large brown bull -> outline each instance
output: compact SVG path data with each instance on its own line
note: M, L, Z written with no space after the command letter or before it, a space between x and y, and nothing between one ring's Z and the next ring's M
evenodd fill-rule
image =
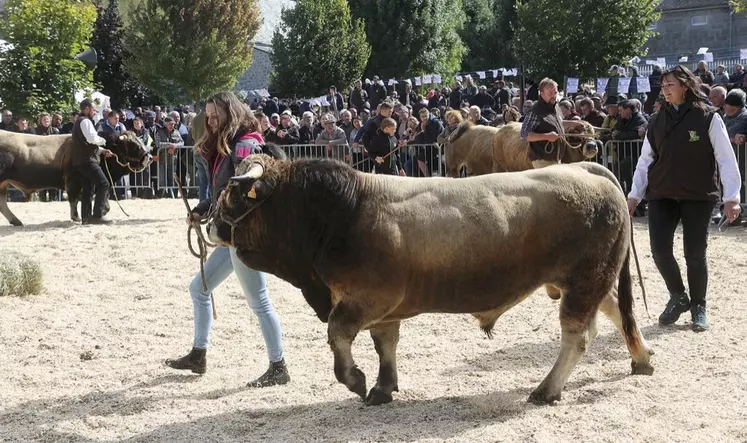
M629 257L631 229L624 196L612 173L597 164L565 165L516 173L492 174L456 180L445 178L407 178L359 173L346 164L332 160L275 158L262 154L245 158L227 187L216 215L208 225L209 238L216 243L235 246L239 258L251 268L271 273L297 286L322 321L328 321L328 340L333 352L335 377L371 405L389 402L397 388L396 351L401 320L425 313L472 313L489 337L498 318L546 283L563 289L560 311L562 343L557 363L529 399L539 404L558 400L569 376L596 334L596 312L601 309L621 331L632 357L632 373L652 373L649 349L634 319ZM358 369L351 353L351 343L360 331L369 329L381 362L377 382L367 396L365 375ZM619 279L619 299L614 287ZM436 233L448 234L448 241Z
M7 186L11 185L23 192L27 199L33 192L44 189L63 189L67 191L70 208L70 216L73 221L80 221L77 205L82 193L82 179L72 166L72 135L61 135L41 136L9 132L0 130L0 211L12 225L21 226L21 221L9 210L7 203ZM117 157L102 159L101 167L108 165L112 178L115 182L132 171L141 170L150 164L152 157L143 146L139 138L132 131L120 135L100 132L100 136L106 139L107 143L105 147L113 152Z
M500 128L480 125L474 125L467 120L459 126L450 136L445 155L446 175L450 177L459 177L459 171L466 166L467 176L480 175L496 172L510 172L534 169L528 155L529 143L520 138L521 123L512 122ZM571 163L580 162L596 156L598 149L597 143L592 140L569 136L569 144L562 150L560 159L561 163ZM580 133L587 135L593 135L593 127L587 123L583 122L585 131L573 130L565 131L569 134Z

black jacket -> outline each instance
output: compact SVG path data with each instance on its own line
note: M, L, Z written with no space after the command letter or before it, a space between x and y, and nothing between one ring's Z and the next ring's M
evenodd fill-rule
M717 175L717 168L713 147L710 141L709 130L714 113L713 109L702 109L689 102L680 107L678 112L669 103L651 117L647 135L653 152L654 160L648 172L648 185L646 196L650 201L665 198L683 200L712 201L717 202L720 198L720 190Z

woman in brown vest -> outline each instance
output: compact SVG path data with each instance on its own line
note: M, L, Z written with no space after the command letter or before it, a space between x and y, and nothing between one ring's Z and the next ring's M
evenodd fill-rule
M690 310L692 317L692 329L698 333L709 328L706 316L706 298L708 275L706 256L708 232L712 211L721 198L717 170L720 174L725 214L730 222L736 219L740 212L740 195L741 181L736 159L723 121L716 111L706 105L706 98L700 90L700 80L686 68L679 66L662 73L661 86L667 103L651 118L633 180L633 185L628 197L628 207L631 215L644 196L648 201L649 231L651 247L655 263L670 292L670 299L658 321L665 325L675 323L681 314ZM675 230L682 221L684 250L690 295L686 292L679 268L673 254L673 241Z

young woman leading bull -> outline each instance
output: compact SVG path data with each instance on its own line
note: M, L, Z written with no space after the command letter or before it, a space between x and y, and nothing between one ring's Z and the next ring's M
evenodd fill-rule
M280 324L267 294L265 275L261 272L248 268L238 259L234 248L217 247L208 258L204 266L207 291L202 291L202 277L198 272L189 287L194 307L194 343L190 353L180 358L166 360L166 364L172 368L189 370L201 374L206 371L206 353L212 321L211 292L234 271L250 307L258 319L270 362L269 369L259 378L249 383L249 387L263 387L287 383L290 379L284 360ZM264 141L260 133L260 123L252 114L248 107L243 105L232 92L219 92L208 100L205 113L206 131L196 143L196 150L206 161L210 189L209 198L199 203L186 222L191 223L193 219L201 219L217 202L231 177L235 174L235 168L245 156L255 153L261 153Z
M670 293L670 300L659 318L661 324L674 324L681 314L691 310L692 329L697 332L709 329L706 314L706 296L708 277L706 254L709 224L714 206L720 199L722 192L719 188L719 175L723 186L724 211L730 222L740 214L740 195L741 181L735 156L723 121L718 113L706 105L706 98L700 89L700 80L685 68L678 66L661 75L661 85L666 101L659 112L652 116L633 178L633 185L628 197L628 207L631 215L644 197L648 199L649 231L653 259ZM673 254L673 240L675 231L681 220L683 228L684 254L687 267L687 277L690 294L686 292L680 270Z

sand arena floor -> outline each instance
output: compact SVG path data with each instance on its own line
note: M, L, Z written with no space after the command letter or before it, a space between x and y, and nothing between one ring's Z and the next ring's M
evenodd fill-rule
M36 297L0 297L0 442L29 442L314 441L458 441L462 442L651 441L747 442L747 232L743 227L712 234L710 244L709 332L697 335L689 330L689 314L674 327L659 327L655 321L668 295L651 259L645 223L637 220L636 237L653 315L648 320L636 286L636 313L645 337L655 350L653 377L630 376L630 358L621 338L607 318L599 318L600 334L571 376L559 405L539 407L525 401L553 365L559 349L558 304L539 292L498 320L493 341L485 338L470 315L422 315L403 323L398 355L400 391L392 404L368 408L334 378L325 325L318 321L296 288L272 276L268 280L270 296L283 324L286 357L293 381L286 386L252 390L244 385L266 369L267 360L257 321L249 310L233 275L215 293L219 317L214 325L212 347L208 352L208 373L201 377L165 368L163 359L189 351L192 335L192 307L187 287L199 264L187 251L183 204L178 200L130 200L122 202L131 219L112 206L113 227L81 226L66 220L67 203L10 204L27 227L15 228L0 220L0 249L20 251L36 256L45 269L45 291ZM377 374L377 358L368 333L359 334L353 353L371 385ZM681 236L675 240L681 255Z

